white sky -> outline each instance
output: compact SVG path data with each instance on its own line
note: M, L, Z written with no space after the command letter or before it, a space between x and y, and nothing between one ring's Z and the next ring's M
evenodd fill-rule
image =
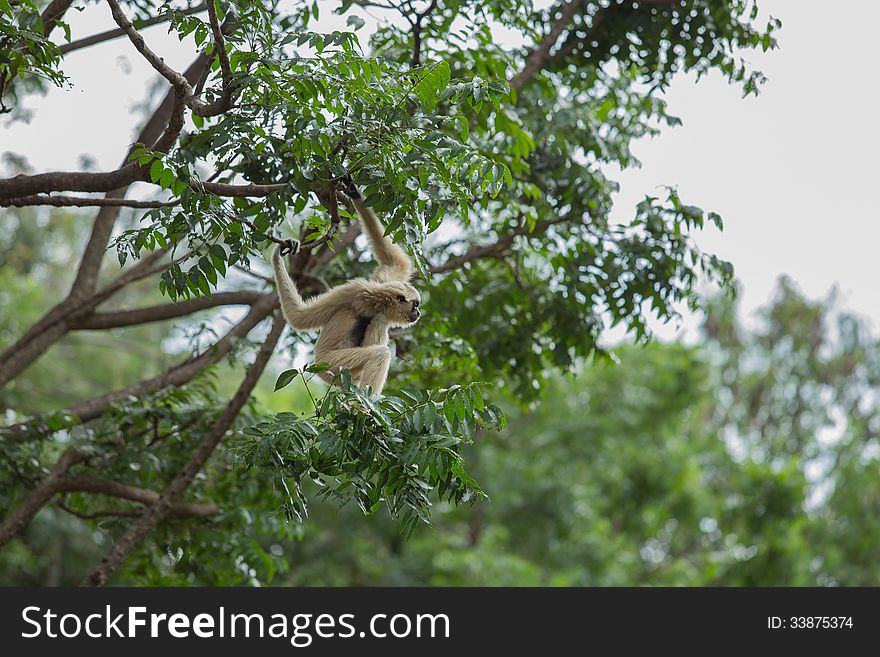
M742 306L747 312L767 301L778 275L789 274L809 296L818 297L837 284L846 307L870 317L875 327L880 326L880 296L877 292L878 259L875 254L880 213L872 191L879 170L874 158L880 150L880 124L876 119L879 100L875 30L880 21L880 3L869 0L836 0L832 9L816 0L759 0L762 11L783 19L779 50L768 53L748 52L746 58L770 78L758 98L741 99L740 89L713 75L696 84L684 76L674 82L667 95L670 112L682 118L684 127L666 130L660 137L636 143L634 150L644 167L613 175L622 184L614 218L625 219L645 194L659 194L658 185L676 185L684 201L721 213L726 225L722 234L711 227L697 237L701 247L733 262L743 287ZM121 40L69 54L64 66L75 87L51 91L47 98L29 97L25 104L35 112L30 124L0 124L0 150L25 154L36 171L76 169L81 153L93 156L99 169L115 168L134 135L131 115L157 77L126 40ZM181 44L161 26L144 31L148 42L171 65L182 71L193 57L192 44ZM116 26L103 2L72 16L73 39ZM343 28L343 20L328 16L319 29ZM337 3L327 2L327 14Z

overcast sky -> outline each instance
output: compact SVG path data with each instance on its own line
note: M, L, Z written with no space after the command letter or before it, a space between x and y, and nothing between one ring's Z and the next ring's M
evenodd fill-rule
M684 125L634 145L644 167L614 174L621 186L614 217L625 220L644 194L657 194L659 185L676 185L684 201L721 213L725 232L708 229L697 237L701 247L733 262L743 287L742 306L747 313L767 301L778 275L789 274L809 296L820 297L837 284L846 307L869 317L876 329L880 324L877 243L880 206L874 198L880 137L876 26L880 23L880 3L873 0L836 0L833 5L815 0L760 0L761 11L783 19L779 50L768 53L750 52L746 58L770 78L758 98L741 99L741 90L714 75L697 83L682 75L666 93L670 112L682 118ZM52 90L47 98L29 97L25 104L35 112L29 124L0 125L0 150L25 154L36 171L75 168L82 153L92 157L99 169L115 168L133 136L131 113L141 102L157 77L126 40L117 41L70 54L64 66L74 85L72 89ZM163 26L145 30L149 44L173 66L183 70L192 58L192 46L167 35ZM73 38L115 27L103 2L72 17ZM325 29L343 26L344 22L332 18L320 26ZM339 4L327 1L328 10Z

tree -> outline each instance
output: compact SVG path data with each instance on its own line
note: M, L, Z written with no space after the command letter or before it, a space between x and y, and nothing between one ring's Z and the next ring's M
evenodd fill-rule
M408 535L428 514L431 494L458 503L480 498L480 487L464 470L460 449L479 429L503 426L499 408L485 402L479 381L502 382L522 405L539 396L547 372L600 353L603 313L647 340L646 316L673 317L678 301L694 303L698 275L729 283L731 266L697 249L693 232L719 216L683 203L675 190L640 202L627 226L608 222L614 184L602 174L603 164L633 165L630 142L674 122L659 95L676 72L717 70L753 93L762 78L739 60L739 48L772 48L778 21L756 26L757 6L742 0L620 0L611 3L571 0L541 10L508 0L344 1L335 8L354 30L319 34L309 29L327 3L298 2L287 12L278 3L218 2L175 8L166 3L106 1L119 30L57 45L71 2L3 2L0 85L12 114L19 96L44 83L64 83L63 58L112 38L124 37L170 87L115 170L24 173L0 180L0 202L23 221L34 207L98 207L67 296L17 336L0 356L0 381L7 406L35 364L73 331L112 331L166 320L182 323L195 312L242 304L248 311L222 335L198 334L193 352L157 375L38 413L11 409L2 440L7 515L0 527L0 544L18 536L49 504L106 528L113 545L83 583L101 584L127 560L186 581L230 581L269 576L274 561L242 528L248 521L288 533L296 528L270 512L280 505L291 518L304 517L310 484L371 514L385 501ZM397 341L402 363L387 397L375 402L348 382L311 400L310 417L270 413L248 402L283 332L275 295L260 273L260 261L287 219L297 223L305 248L289 263L299 286L312 293L365 269L365 255L342 188L350 177L387 223L388 232L414 254L428 300L429 316ZM165 21L183 39L191 35L199 51L186 72L172 70L138 30ZM158 277L157 290L169 300L148 306L107 308L128 296L136 283ZM232 534L242 549L214 574L203 573L197 555L228 544ZM380 26L363 51L357 37L363 7L400 19ZM505 49L492 38L497 28L513 29L529 45ZM224 358L239 372L237 387L217 380ZM453 228L450 242L425 241L441 224ZM127 197L135 182L151 186L146 199ZM105 253L113 246L120 268L109 276ZM277 385L315 373L284 372ZM126 221L122 208L138 209L136 221Z
M876 378L880 370L877 341L861 319L836 307L834 296L816 301L804 298L787 279L781 279L775 298L761 311L758 325L743 326L729 298L714 299L701 342L695 346L655 344L617 348L619 362L579 368L576 376L551 376L539 407L512 413L505 432L481 434L467 455L473 474L484 483L493 503L469 508L442 508L435 513L435 531L420 533L405 544L388 521L357 522L350 512L341 522L334 505L319 505L306 531L308 540L286 543L266 536L267 545L286 550L293 568L280 581L295 585L507 585L868 586L876 584L878 461Z

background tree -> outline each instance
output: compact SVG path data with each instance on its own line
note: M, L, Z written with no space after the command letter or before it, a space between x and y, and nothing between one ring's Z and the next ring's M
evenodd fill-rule
M17 317L4 327L0 374L8 425L2 436L5 515L0 541L19 540L37 514L69 513L96 530L111 547L83 583L102 584L122 565L127 580L221 583L269 579L282 561L259 537L297 532L313 488L372 515L384 501L408 534L428 518L430 495L455 503L478 499L482 491L464 470L460 447L479 431L503 426L500 410L484 401L478 381L497 382L520 405L539 397L549 373L599 353L604 314L645 338L647 313L670 319L677 301L696 303L697 276L730 282L730 266L697 250L692 232L719 217L683 203L675 190L643 201L625 226L608 222L614 184L601 173L603 164L632 165L630 142L673 122L658 95L675 72L719 70L752 93L762 78L740 63L739 48L772 48L777 21L757 27L755 4L738 0L569 1L540 10L516 1L342 2L336 8L357 31L361 5L399 18L407 29L382 24L362 51L354 32L314 33L309 25L329 3L208 2L204 7L106 0L118 30L66 43L64 16L74 2L1 2L3 32L0 86L12 115L20 95L45 82L64 83L63 58L112 38L124 37L170 87L115 170L24 173L0 180L0 199L16 229L9 250L22 248L38 207L98 207L89 233L74 256L69 292L27 326ZM307 417L290 413L273 416L250 399L283 331L275 296L264 277L262 254L292 222L307 247L289 264L300 288L313 292L366 269L365 250L339 186L350 175L394 235L415 254L431 312L413 331L399 337L395 393L376 403L348 384L318 396L307 382ZM82 331L122 333L179 358L160 370L155 364L115 388L57 394L24 401L27 390L43 390L56 353L69 352ZM187 71L171 70L138 29L162 21L199 49ZM499 28L514 29L531 45L520 49L502 48L492 35ZM191 327L188 346L170 329L154 322ZM281 375L278 385L312 376L306 371ZM443 224L449 241L425 239ZM213 310L202 330L193 314ZM227 325L232 304L247 308ZM105 263L108 247L116 252L116 265ZM295 523L273 513L280 506Z
M435 512L436 531L417 533L411 541L402 543L394 526L381 517L358 523L351 514L341 523L334 505L321 505L305 530L305 539L289 545L267 537L267 544L287 553L292 569L278 581L298 585L712 585L830 585L869 586L877 584L877 516L878 456L876 386L878 343L862 320L837 308L833 296L820 301L807 300L786 280L781 280L776 298L762 311L756 327L742 326L729 299L717 299L698 347L656 344L615 350L621 362L578 368L576 376L553 376L538 407L513 414L505 432L482 434L466 455L475 476L485 483L493 502L464 509L442 508ZM800 410L790 408L796 389L805 395Z

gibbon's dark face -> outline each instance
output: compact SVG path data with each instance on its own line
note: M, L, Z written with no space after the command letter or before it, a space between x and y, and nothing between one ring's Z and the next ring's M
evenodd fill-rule
M407 283L397 283L389 286L389 293L391 301L386 311L388 318L393 322L401 326L409 325L414 323L420 318L420 307L421 299L417 290L411 285Z

